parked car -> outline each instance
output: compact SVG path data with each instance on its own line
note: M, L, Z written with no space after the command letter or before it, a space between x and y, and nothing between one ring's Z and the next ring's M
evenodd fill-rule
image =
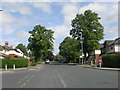
M47 58L45 61L45 64L49 64L50 62L49 58L48 60Z

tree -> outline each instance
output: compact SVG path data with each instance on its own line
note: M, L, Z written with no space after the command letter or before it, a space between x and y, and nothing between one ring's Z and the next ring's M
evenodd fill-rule
M67 62L71 62L69 61L71 60L75 61L73 60L79 60L80 53L79 49L80 51L80 45L78 41L73 38L67 37L66 37L60 45L59 50L60 50L59 54L63 56L66 60Z
M53 61L54 57L53 52L49 51L48 52L47 59L50 59L48 60Z
M57 61L58 61L58 59L64 60L64 57L62 55L58 54L55 56L54 55L54 60Z
M53 38L54 40L53 35L54 32L51 30L49 30L44 27L40 25L36 25L32 31L29 31L29 32L31 35L28 40L29 41L28 48L32 53L32 54L35 58L35 60L36 62L42 60L43 60L48 57L48 53L51 52L52 54L53 48Z
M75 18L75 19L72 20L72 25L71 23L72 27L72 30L70 30L70 35L80 41L82 40L83 42L82 41L83 45L83 52L85 56L85 60L86 58L86 54L87 52L89 56L93 51L99 47L99 42L102 38L103 39L104 34L103 33L103 29L104 29L102 25L100 24L99 20L101 19L98 15L97 13L90 11L92 10L87 10L82 14L77 14ZM82 38L80 38L81 34L82 32Z
M25 55L27 56L28 55L26 46L21 43L22 44L18 44L16 47L16 48L21 50L24 54Z

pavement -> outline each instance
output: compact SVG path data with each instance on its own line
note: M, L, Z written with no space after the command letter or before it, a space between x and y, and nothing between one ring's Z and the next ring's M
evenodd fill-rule
M85 68L97 69L100 70L109 70L116 71L120 71L120 68L115 68L103 67L97 67L89 65L79 65L77 66L81 66Z
M107 70L120 71L120 68L116 68L104 67L97 67L93 65L89 65L85 64L82 65L77 63L68 63L71 65L75 65L80 66L86 68L96 69L101 70Z
M88 68L86 68L83 66L78 65L74 64L69 64L55 63L52 63L48 64L42 64L34 67L30 67L25 69L15 70L7 73L3 73L2 76L2 87L5 88L117 88L118 86L118 72L115 72L107 70L100 70Z
M36 66L32 66L21 68L15 68L15 70L12 68L10 68L6 70L2 68L0 68L0 73L4 73L17 71L22 70L28 69L26 70L33 68L40 66L38 65Z
M120 71L120 68L115 68L101 67L97 67L89 65L81 65L77 63L69 63L69 65L75 65L80 66L86 68L96 69L101 70L109 70L116 71ZM36 67L35 66L31 66L29 67L21 68L17 68L14 70L13 69L13 68L7 70L7 72L5 69L1 69L0 67L0 73L9 72L10 71L20 70L27 69L32 67ZM57 64L61 64L63 63L59 63ZM43 62L42 64L44 64Z

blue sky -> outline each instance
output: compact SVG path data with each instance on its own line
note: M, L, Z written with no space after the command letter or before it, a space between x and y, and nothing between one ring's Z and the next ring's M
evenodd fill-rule
M100 42L103 42L104 40L108 40L117 38L118 34L118 3L116 2L16 2L12 1L14 2L4 2L3 1L1 9L5 10L1 12L0 13L0 23L3 23L1 24L0 25L0 33L2 37L1 36L0 44L2 44L5 42L3 41L8 41L10 45L15 46L20 43L27 45L28 41L29 34L28 31L32 30L34 26L39 24L47 28L47 29L51 29L55 32L54 35L55 40L54 41L54 54L57 54L59 50L58 49L59 45L63 40L66 36L69 36L69 32L71 29L71 20L74 19L77 13L83 13L84 11L89 9L97 13L98 13L101 18L100 22L104 27L105 38Z

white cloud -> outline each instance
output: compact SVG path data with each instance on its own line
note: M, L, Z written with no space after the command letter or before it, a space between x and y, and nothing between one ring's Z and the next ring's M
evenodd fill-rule
M81 10L78 12L82 13L86 10L90 9L91 10L97 13L98 13L101 18L101 20L100 21L104 28L105 38L106 39L114 39L118 37L115 37L119 35L117 35L118 33L118 28L117 30L118 24L118 3L90 3L90 4L79 9ZM116 25L113 25L114 24Z
M104 24L108 24L112 22L112 23L117 21L118 19L118 4L117 3L111 4L113 3L90 3L90 4L79 9L81 10L78 12L82 13L86 10L90 9L91 10L97 13L98 13L101 18L101 22Z
M55 52L54 50L54 55L58 54L59 50L59 44L58 43L54 43L54 48Z
M75 18L76 14L78 9L77 10L77 5L74 3L66 3L62 5L63 7L61 11L61 13L62 13L64 18L63 23L62 25L58 25L50 28L53 28L51 29L55 31L55 34L54 35L56 40L58 40L62 38L64 39L66 36L69 36L69 34L71 27L71 20Z
M3 39L2 42L4 46L4 42L7 41L8 41L9 45L9 46L13 46L14 49L18 44L22 43L18 40L16 39L18 38L13 37L9 37L11 38Z
M13 34L13 33L15 30L12 26L8 24L4 24L2 28L2 34L4 35Z
M58 4L62 6L62 8L61 13L62 13L64 18L63 23L62 25L58 25L50 28L52 28L52 31L53 29L55 33L54 34L55 41L57 41L62 42L65 37L70 36L69 33L71 29L71 20L74 19L78 11L77 4L75 3L61 3L63 4ZM59 52L58 47L59 49L59 43L55 42L54 48L55 46L54 50L55 49L54 53L55 55Z
M118 36L118 27L114 26L115 27L105 27L105 40L113 40L117 38Z
M30 34L28 32L24 31L20 31L16 33L17 39L20 40L27 40L29 38Z
M55 40L58 40L65 37L66 35L67 37L67 34L69 31L68 27L67 27L63 25L59 25L61 26L56 26L51 29L54 30L54 34Z
M13 34L14 31L20 28L25 26L30 25L30 21L26 19L22 18L18 19L13 16L13 15L9 13L3 12L4 13L0 14L1 19L0 22L1 26L0 24L0 34L6 35L11 34Z
M67 36L69 36L69 33L71 29L71 20L74 19L77 13L82 13L86 10L90 9L95 12L98 13L101 18L101 21L100 21L105 28L104 31L105 29L105 38L108 39L115 39L118 33L117 30L119 29L115 28L118 26L116 24L114 27L109 25L112 23L117 23L118 13L117 3L100 3L94 2L96 3L91 3L87 5L80 8L78 12L78 8L76 3L67 3L63 4L63 9L62 7L61 13L62 13L64 17L64 21L63 25L60 25L53 28L54 31L55 29L55 39L57 40L61 40L65 38ZM109 37L111 34L113 35L110 37ZM58 44L56 43L55 43L55 45ZM57 52L56 50L55 53ZM115 33L113 34L111 33ZM59 45L56 46L57 47Z
M61 13L63 14L64 18L64 25L66 25L70 26L71 24L71 20L75 18L76 14L78 11L77 4L75 3L67 3L63 4L63 7Z
M23 18L19 18L21 19L16 19L16 21L15 21L13 26L15 26L13 27L17 29L25 26L29 26L31 23L31 21L27 19Z
M11 14L4 11L3 11L1 12L0 13L0 23L12 23L15 19Z
M0 0L3 2L106 2L105 0L28 0L30 1L26 0ZM118 2L120 0L107 0L107 2L114 2Z
M27 3L22 3L12 2L8 3L10 2L5 2L7 3L3 3L3 7L8 8L10 8L5 10L8 12L17 12L23 15L31 14L32 12L31 8L29 7L28 7Z
M39 9L46 13L51 13L51 7L50 3L45 3L43 2L39 3L35 2L30 4L34 5L32 6Z

